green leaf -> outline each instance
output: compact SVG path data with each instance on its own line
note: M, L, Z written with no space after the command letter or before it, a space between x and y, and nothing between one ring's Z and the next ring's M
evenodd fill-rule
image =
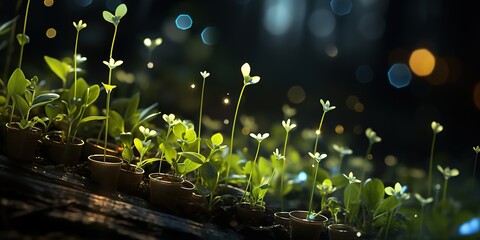
M127 148L131 146L133 141L133 136L131 132L124 132L120 134L119 137L122 144L122 146L127 147Z
M345 207L346 205L349 198L349 204L352 205L357 204L359 203L360 193L359 195L360 188L358 184L348 184L344 190L344 196L343 194L344 200Z
M149 115L149 114L158 104L159 103L155 103L146 108L142 110L139 116L139 121L143 121L146 117L147 119L147 115ZM159 112L156 114L160 114Z
M17 40L21 47L22 46L27 44L31 41L30 40L29 36L25 34L26 35L22 34L17 34L16 36Z
M184 135L187 129L185 125L181 124L176 124L173 128L173 132L176 137L180 139L184 139Z
M60 112L61 112L61 108L57 105L49 103L45 106L45 112L48 118L51 120L55 119Z
M121 4L118 6L117 7L115 11L115 16L117 16L121 18L122 17L126 15L127 11L127 6L125 4Z
M29 110L30 109L28 104L25 99L21 96L17 94L13 94L15 95L12 95L12 99L15 105L17 110L20 114L23 117L21 118L26 120L28 119L25 119L27 114L28 114Z
M162 146L164 146L165 155L164 153L165 158L169 164L173 165L173 162L176 161L177 155L177 151L169 145L167 144Z
M23 72L20 68L17 68L12 74L9 79L7 87L8 93L12 96L16 94L23 96L27 87L29 83L25 76Z
M46 94L42 94L35 97L32 103L31 109L36 108L34 107L42 106L53 101L54 100L58 99L60 97L58 94L54 93L44 93Z
M202 165L199 171L204 183L206 183L206 187L211 191L213 191L216 184L217 178L219 173L218 172L214 165L210 162L206 162L206 163Z
M86 108L87 107L94 103L98 98L100 93L100 89L99 85L95 84L96 85L91 86L86 90L84 98L86 99L85 106L86 104Z
M135 138L134 141L133 139L134 145L138 152L142 153L144 151L143 147L143 143L142 142L139 138Z
M145 117L139 121L138 122L133 128L132 126L132 131L145 122L147 122L151 120L157 116L161 114L161 112L156 112L158 113L153 113Z
M221 133L217 133L215 134L211 137L211 141L214 145L218 146L222 144L223 142L223 137Z
M194 152L181 152L178 154L193 162L198 164L202 164L205 163L206 159L204 156L198 153Z
M109 130L109 135L114 138L118 137L121 133L125 132L124 125L124 121L122 117L118 112L111 110L109 116L109 127L108 132Z
M102 15L103 15L104 20L113 24L115 24L113 20L114 15L111 13L107 11L103 11Z
M70 65L52 57L46 56L45 54L44 59L49 67L62 81L64 86L66 85L67 77L68 73L69 73L71 68Z
M205 142L207 146L210 150L213 150L214 149L213 144L210 139L205 139Z
M78 124L78 125L88 122L98 120L104 120L107 118L104 116L90 116L86 117L80 120Z
M186 159L184 162L180 163L177 164L177 171L182 175L184 175L193 171L199 168L203 164L198 164L189 160L190 159Z
M78 98L82 97L82 103L84 103L85 102L84 95L88 87L88 85L84 79L82 78L78 78L76 82L77 83L72 84L72 85L69 90L69 99L73 99L74 98L74 94L75 84L76 86L76 98Z
M375 211L374 214L374 219L386 213L386 212L390 212L395 208L401 204L402 203L393 196L389 196L389 197L382 201Z
M186 141L190 144L191 144L197 140L196 132L192 129L188 129L185 133L184 136L184 140Z
M375 210L375 209L382 200L384 197L384 188L385 188L383 183L380 179L374 178L375 179L368 180L365 184L362 190L362 197L364 200L366 204L368 210L371 211Z
M136 114L138 107L140 99L140 94L137 92L131 97L127 103L127 106L124 115L124 119L128 119L129 120Z
M10 31L11 30L11 26L12 26L14 22L16 22L19 17L20 16L17 16L12 19L6 22L1 25L0 26L0 35L2 35Z

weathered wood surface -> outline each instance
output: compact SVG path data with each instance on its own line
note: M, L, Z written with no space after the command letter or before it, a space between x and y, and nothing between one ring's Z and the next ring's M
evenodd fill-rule
M117 192L106 194L96 193L94 185L84 176L77 174L78 169L34 163L21 163L12 161L0 155L0 239L149 239L242 239L243 236L228 228L223 228L211 223L202 223L162 212L152 206L143 198Z

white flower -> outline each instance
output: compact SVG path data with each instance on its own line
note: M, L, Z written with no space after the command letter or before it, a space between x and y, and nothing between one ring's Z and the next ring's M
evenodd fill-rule
M308 155L313 159L319 163L321 163L319 162L327 157L327 154L323 153L324 154L321 154L317 152L314 153L316 154L314 154L310 152L308 152Z
M286 131L287 132L288 132L297 126L296 124L290 122L292 121L289 119L285 122L283 119L282 124L283 126Z
M109 62L105 61L102 62L111 69L113 70L114 69L119 66L123 64L123 61L122 60L118 60L116 61L112 58L110 58Z
M404 192L407 190L407 186L403 186L403 188L400 183L397 182L395 185L395 188L390 187L390 186L385 188L385 192L386 194L391 196L395 196L396 199L401 200L407 200L410 198L410 194Z
M211 74L206 71L202 71L204 72L200 72L201 76L205 79L209 76L211 76L209 75Z
M316 186L320 191L321 195L325 195L333 193L335 190L336 192L336 187L333 187L332 182L330 179L326 179L321 183L323 184L317 184Z
M175 115L173 114L163 114L162 117L167 124L168 124L170 128L171 127L181 122L179 119L175 119Z
M277 150L273 152L273 154L276 158L278 160L284 160L285 158L285 156L284 156L280 153L278 148L275 149Z
M76 58L77 63L82 63L86 61L87 59L87 58L82 56L81 54L77 54L76 57Z
M432 202L433 202L433 198L432 197L426 198L426 199L421 196L420 194L416 193L414 193L415 198L419 201L422 206L424 206Z
M362 181L357 179L356 178L351 171L348 176L344 174L342 175L346 178L347 178L350 184L355 183L359 183Z
M145 138L152 137L156 136L157 134L158 133L154 130L153 129L151 130L148 128L143 127L145 126L139 126L139 131L143 134Z
M241 70L242 74L244 78L244 84L247 85L255 84L259 82L260 81L260 77L259 76L255 76L251 77L250 74L251 69L249 64L247 63L246 63L242 65Z
M370 144L376 143L377 142L381 142L382 139L378 136L377 137L377 133L370 128L367 128L365 132L365 134L369 140Z
M333 149L338 152L341 156L350 155L354 152L353 151L347 147L336 145L338 144L333 144Z
M324 102L324 100L322 99L320 99L320 102L323 107L323 111L326 112L327 112L336 108L336 106L330 106L330 104L329 100L328 100Z
M443 131L443 127L440 123L433 121L432 120L431 127L434 133L435 134L439 133Z
M459 174L459 170L454 168L455 169L450 169L449 167L443 168L439 165L437 165L437 169L443 174L445 179L447 180L451 177L458 176Z
M79 31L87 27L87 24L82 22L84 21L83 20L79 20L79 22L78 23L74 22L73 21L73 25L77 30L78 31Z
M267 138L268 136L269 138L269 133L260 134L259 132L256 136L254 133L250 133L250 136L255 139L259 142L260 142Z
M473 147L473 150L478 154L480 151L480 146L475 146L477 147Z

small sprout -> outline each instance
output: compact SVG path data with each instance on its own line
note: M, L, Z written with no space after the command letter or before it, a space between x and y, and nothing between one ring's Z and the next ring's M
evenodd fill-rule
M418 193L414 193L415 198L419 201L422 207L432 202L433 202L433 198L431 197L424 199L426 198L424 198L419 194Z
M205 79L210 76L210 75L211 74L206 71L202 71L204 72L200 72L201 76Z
M273 153L273 154L277 160L283 160L285 159L285 155L284 157L279 151L277 147L276 149Z
M117 86L113 85L106 84L102 82L102 86L103 85L105 90L107 94L111 93L112 91L112 90Z
M119 66L123 64L123 62L124 61L120 60L115 61L113 58L109 58L111 59L107 62L108 61L104 61L102 62L112 70Z
M171 127L181 122L179 119L175 119L175 115L173 114L163 114L162 117L169 126L170 127Z
M366 137L369 139L369 143L371 144L379 142L383 141L382 140L378 135L377 137L377 133L370 128L367 128L365 132Z
M389 186L384 189L386 190L384 190L387 195L394 196L396 199L401 200L407 200L410 198L410 194L408 193L406 193L407 187L408 186L403 186L399 183L397 182L393 188Z
M341 156L350 155L354 152L353 151L347 147L336 145L338 144L333 144L333 146L332 146L334 150L340 154Z
M445 179L446 180L447 180L451 177L454 177L459 175L459 170L454 168L455 169L450 169L449 167L443 168L439 165L437 165L437 169L442 173Z
M260 142L269 137L269 133L260 134L259 132L256 136L254 133L250 133L250 136L255 139L259 142Z
M337 107L335 106L330 106L330 104L329 100L325 101L322 99L320 99L320 102L323 107L323 111L326 112L331 111L329 110L333 110Z
M320 163L321 161L322 160L326 158L327 156L327 154L321 154L317 152L314 153L316 154L314 154L310 152L308 152L309 156L316 161L318 162L316 163Z
M260 81L260 77L259 76L255 76L251 77L250 74L251 69L249 64L247 63L246 63L242 65L241 70L242 74L244 78L244 84L246 85L250 85L258 83Z
M476 154L480 153L480 146L475 146L477 147L473 147L473 151L474 150Z
M439 133L443 131L443 127L440 123L433 121L432 120L431 127L434 133L435 134Z
M282 124L284 128L286 131L287 132L288 132L297 126L296 124L290 122L292 121L289 119L285 122L286 121L282 121Z
M87 27L87 24L82 21L84 20L79 20L79 22L78 23L74 22L73 21L73 26L75 27L77 31L81 31L83 29Z
M291 117L295 115L296 113L296 109L291 107L287 104L284 104L282 107L282 111L286 118Z
M127 11L127 7L125 4L121 4L116 8L115 13L115 15L107 11L103 11L103 16L104 20L113 24L116 26L119 24L121 18L126 15Z
M359 183L362 181L358 179L356 179L356 178L351 171L348 176L344 174L343 175L344 177L348 179L350 185L351 184L355 183Z

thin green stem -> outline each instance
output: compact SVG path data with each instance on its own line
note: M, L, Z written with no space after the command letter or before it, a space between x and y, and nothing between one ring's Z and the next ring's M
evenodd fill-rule
M478 153L476 153L475 158L474 164L473 175L473 189L475 189L475 183L476 177L475 179L476 175L475 177L476 173L476 167L477 163Z
M283 197L284 191L284 179L286 163L286 151L288 139L289 131L286 132L285 140L283 148L283 153L284 159L282 165L281 181L280 188L280 193L281 207L281 211L285 210L284 209L284 195Z
M106 155L107 147L108 135L109 119L110 105L110 101L111 93L109 90L107 93L106 110L105 128L104 141L104 163L106 160Z
M385 233L385 238L383 239L387 240L388 238L389 226L390 228L391 221L393 217L395 210L394 210L390 213L389 218L387 224L386 232Z
M313 211L312 205L313 203L313 198L316 185L316 179L318 171L319 166L319 162L316 163L318 164L316 164L313 177L312 188L309 204L309 208L307 218ZM315 159L314 161L316 162Z
M109 56L109 58L112 58L114 46L115 41L118 27L118 25L114 24L114 32L111 46ZM110 80L109 83L110 85Z
M446 198L448 183L448 178L445 178L444 182L444 186L442 198L442 202L444 203L446 202Z
M164 150L162 152L160 159L159 167L159 171L157 172L161 173L161 168L164 156L165 156L165 147L167 143L169 135L170 135L171 131L171 127L169 126L167 130L167 132L164 142Z
M77 28L76 38L75 39L74 54L73 58L74 66L74 99L76 99L76 95L77 89L76 91L77 75L77 49L78 45L79 33L80 32Z
M204 76L202 86L201 98L200 105L199 117L198 134L198 138L202 139L201 138L202 117L203 107L204 96L205 80L206 80ZM201 139L200 142L198 144L198 153L200 153L201 147Z
M319 137L321 133L321 130L323 123L326 112L327 111L324 111L321 118L318 129L317 129L315 142L314 146L314 150L313 153L315 154L317 150L317 148Z
M244 84L241 90L238 101L237 102L236 108L233 120L231 135L229 150L229 155L227 163L227 167L225 179L228 184L229 171L230 172L232 158L233 150L234 137L236 122L238 112L240 104L245 88L248 85Z
M28 17L29 12L30 0L28 0L27 3L25 14L23 29L22 35L23 39L26 35L26 29ZM22 40L22 44L19 45L21 45L19 59L18 68L21 68L22 66L22 62L24 47L25 44Z
M251 179L253 174L253 170L255 167L256 161L258 157L259 152L261 143L261 141L258 141L257 149L256 152L253 163L252 163L249 176L245 190L243 195L241 199L242 201L242 203L245 199L246 194L248 191L249 186L250 188Z
M350 200L351 196L351 193L352 187L350 187L348 193L347 202L346 206L347 212L348 213L350 212L349 205Z
M433 136L431 148L430 155L429 164L429 168L428 185L428 195L431 196L432 194L432 178L433 160L434 150L436 138L436 133L434 133Z
M218 185L218 183L220 175L217 171L217 175L215 184L213 189L211 193L210 192L209 208L210 213L213 207L214 194Z

